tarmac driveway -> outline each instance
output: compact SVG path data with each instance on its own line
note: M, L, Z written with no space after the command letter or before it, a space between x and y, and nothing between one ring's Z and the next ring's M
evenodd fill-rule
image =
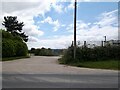
M42 88L81 88L117 88L118 86L118 71L110 70L93 69L85 68L81 68L69 66L63 65L58 64L58 58L61 58L59 57L54 57L36 56L31 56L33 57L29 58L18 60L2 62L2 66L3 80L2 78L3 84L3 88Z

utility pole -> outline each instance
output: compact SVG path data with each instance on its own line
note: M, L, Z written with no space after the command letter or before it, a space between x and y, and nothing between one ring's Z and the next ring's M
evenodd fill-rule
M77 9L77 0L75 0L75 6L74 10L75 8L74 13L74 60L76 57L76 17L77 13L76 15Z

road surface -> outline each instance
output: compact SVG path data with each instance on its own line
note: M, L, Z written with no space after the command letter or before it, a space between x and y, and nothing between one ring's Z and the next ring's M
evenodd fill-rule
M71 67L73 66L59 65L57 59L60 57L53 57L37 56L33 56L30 58L12 61L2 62L2 69L3 77L2 75L3 88L118 88L118 71L110 70L93 69L85 68Z

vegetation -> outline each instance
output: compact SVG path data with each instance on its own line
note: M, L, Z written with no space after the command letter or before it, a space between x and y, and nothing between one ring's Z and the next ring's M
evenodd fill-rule
M31 50L29 50L29 53L31 53L37 56L57 56L62 54L63 50L61 49L53 49L49 48L47 49L43 47L44 48L39 49L31 48Z
M38 56L53 56L52 51L50 48L46 49L44 48L40 48L42 49L36 49L35 51L35 55Z
M29 58L29 56L21 56L17 57L12 57L2 58L2 61L10 61L18 59Z
M91 68L104 69L109 69L116 70L120 70L119 66L118 63L119 65L119 60L108 60L110 61L106 60L102 61L104 60L100 61L88 61L76 63L75 62L73 63L69 63L68 65L80 67ZM65 64L63 61L59 60L60 65L61 64Z
M5 57L10 57L15 56L16 52L15 48L15 44L13 40L8 39L8 40L3 38L2 43L2 55L3 59Z
M24 56L26 56L28 51L28 49L26 43L23 42L19 36L14 36L10 33L3 30L2 31L2 38L3 36L2 41L2 56L3 58L8 57Z
M120 46L112 46L96 47L92 48L82 47L77 47L76 52L76 59L73 58L73 50L74 50L73 46L72 46L68 48L64 54L64 55L59 61L60 63L65 64L77 66L81 67L85 67L100 68L108 68L112 69L111 68L115 69L118 68L118 60L120 60Z
M7 31L8 32L12 34L13 36L17 36L22 37L20 38L26 42L28 41L28 36L25 35L25 32L22 32L22 28L24 25L24 23L23 22L19 22L17 21L17 17L9 16L5 17L4 16L4 20L2 24L3 25L4 25Z
M0 29L0 33L2 34L2 54L3 60L10 60L12 59L10 58L14 58L18 57L16 58L23 56L21 57L26 57L28 52L28 48L25 42L27 42L28 38L29 37L25 35L23 31L22 33L22 27L24 26L23 22L20 22L20 24L17 20L17 17L7 16L8 17L4 17L4 20L2 24L5 26L6 30L7 31ZM8 59L9 57L10 59Z
M112 60L106 61L107 60L103 61L97 61L91 62L91 61L79 63L77 66L79 67L83 67L94 68L109 69L119 70L118 69L120 70L118 66L118 62L120 61L116 60Z
M66 49L52 49L53 55L58 56L63 55L63 54L65 50Z

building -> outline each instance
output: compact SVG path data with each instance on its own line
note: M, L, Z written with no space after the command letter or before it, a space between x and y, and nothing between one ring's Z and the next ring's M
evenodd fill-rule
M110 45L119 46L120 44L120 40L108 40L110 41L106 41L104 44L106 47L106 45Z

